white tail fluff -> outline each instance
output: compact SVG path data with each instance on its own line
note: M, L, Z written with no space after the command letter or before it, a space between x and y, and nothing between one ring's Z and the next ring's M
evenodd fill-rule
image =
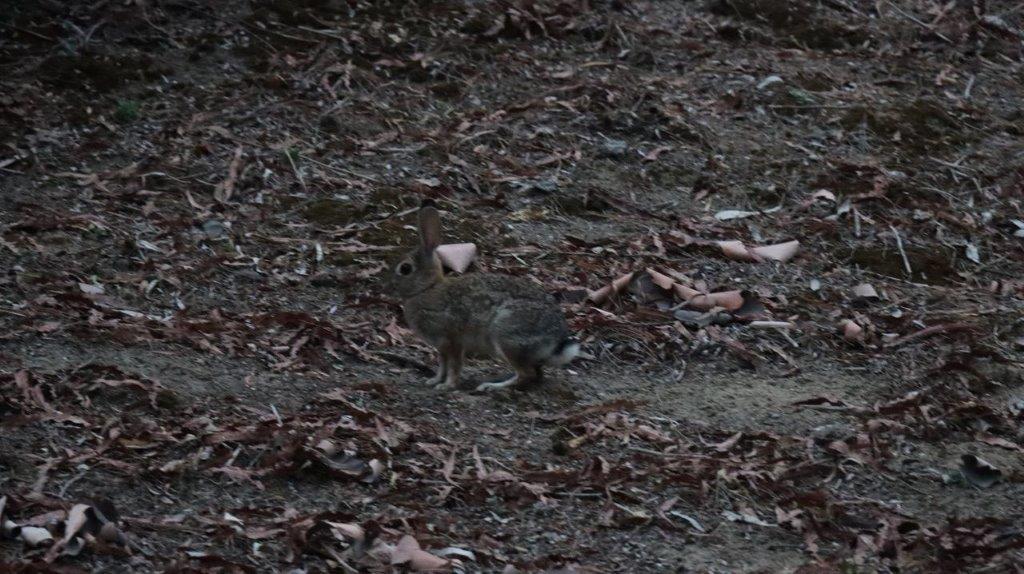
M575 340L562 344L558 349L545 363L549 366L559 366L564 365L570 362L580 354L581 348L580 343Z

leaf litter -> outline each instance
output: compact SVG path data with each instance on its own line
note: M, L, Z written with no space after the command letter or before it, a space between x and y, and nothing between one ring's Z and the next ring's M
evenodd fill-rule
M663 571L683 562L696 571L721 568L720 557L743 555L763 569L956 571L1008 567L1021 557L1020 484L1020 386L1022 184L1011 94L1018 93L1020 13L1000 4L904 6L797 5L807 18L794 19L765 2L656 5L547 0L525 3L350 3L345 14L305 2L226 5L216 13L134 3L67 6L60 27L27 7L5 22L0 49L11 68L0 83L11 207L0 212L0 327L0 569L260 570ZM494 399L438 397L412 386L413 369L429 370L425 350L395 316L384 259L411 246L410 218L421 196L445 199L455 225L441 254L445 267L527 273L560 298L589 358L571 366L575 389ZM962 69L963 50L979 50L987 65ZM219 365L245 365L222 380L209 375Z

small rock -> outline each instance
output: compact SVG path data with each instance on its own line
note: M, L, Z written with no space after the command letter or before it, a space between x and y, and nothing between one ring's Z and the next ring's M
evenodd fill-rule
M259 283L263 279L259 272L253 269L243 269L234 273L234 277L238 280L251 283Z
M321 129L327 132L336 134L342 132L343 128L342 122L334 115L326 115L320 118L319 124Z
M1011 219L1011 223L1013 223L1017 228L1014 234L1015 237L1024 238L1024 221L1016 219Z
M517 190L521 192L539 193L549 195L557 192L560 186L557 180L553 178L545 178L547 179L527 180L516 183Z
M220 221L211 219L206 221L202 225L202 229L209 239L214 239L221 238L227 234L227 227Z
M854 431L849 425L841 423L832 423L817 427L811 430L811 437L815 440L821 442L830 442L843 439L852 435Z
M711 313L682 309L678 309L673 314L674 318L687 327L696 329L700 329L708 326L712 324L719 325L725 325L731 322L733 318L731 314L724 312L717 312Z
M776 75L772 75L763 79L756 87L757 90L763 90L768 87L774 84L778 83L782 83L784 80L780 76Z
M313 275L310 279L310 284L316 287L337 287L341 282L341 278L335 273L329 271L325 271Z
M602 143L599 149L598 157L617 158L624 156L628 149L628 145L624 140L610 139Z
M980 488L988 488L1000 481L1003 477L1002 471L987 461L978 457L973 454L966 454L961 456L961 463L960 470L964 478L971 484Z
M693 328L700 328L705 327L710 324L710 320L705 318L704 313L696 311L686 310L681 309L675 311L673 315L675 319L679 321L685 326Z

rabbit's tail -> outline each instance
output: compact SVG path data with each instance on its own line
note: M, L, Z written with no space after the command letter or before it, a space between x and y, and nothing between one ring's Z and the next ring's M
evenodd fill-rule
M568 337L559 344L553 351L551 355L544 363L549 366L559 366L564 365L570 362L580 354L581 348L579 341L572 337Z

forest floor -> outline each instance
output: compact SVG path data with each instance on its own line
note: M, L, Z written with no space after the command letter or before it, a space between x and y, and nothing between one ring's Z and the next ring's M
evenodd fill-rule
M692 2L549 0L358 1L354 0L25 2L0 17L0 572L210 572L448 570L471 572L1020 572L1024 550L1024 12L1019 1L704 0ZM403 322L387 280L390 262L414 241L414 210L428 196L442 208L447 242L475 242L478 269L532 277L560 300L588 354L529 390L488 394L427 388L433 357ZM501 364L472 363L468 382L501 376Z

